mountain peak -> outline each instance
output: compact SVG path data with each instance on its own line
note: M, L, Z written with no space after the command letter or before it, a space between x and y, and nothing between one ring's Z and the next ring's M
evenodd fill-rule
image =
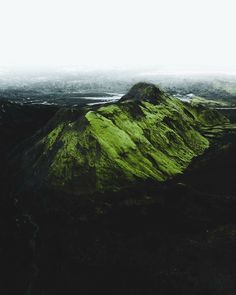
M141 82L140 82L136 84L129 90L130 91L119 100L122 101L128 101L132 100L139 101L144 100L153 102L157 102L161 100L164 94L157 86L151 83Z

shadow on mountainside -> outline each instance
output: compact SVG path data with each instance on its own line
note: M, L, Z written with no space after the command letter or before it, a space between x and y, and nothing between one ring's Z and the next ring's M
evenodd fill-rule
M0 247L2 282L0 288L3 294L30 294L34 295L71 294L92 294L96 293L111 294L153 294L224 295L234 295L236 290L236 269L234 261L236 257L236 185L234 180L236 165L236 134L228 134L221 138L218 143L222 148L213 149L193 162L185 174L163 184L158 184L152 181L141 183L135 187L115 194L108 193L82 199L74 196L52 191L33 192L29 191L17 196L10 195L3 190L0 209L0 224L1 228ZM29 122L22 124L20 120L11 131L16 141L12 141L12 136L4 137L7 149L32 134L48 120L52 113L45 110L45 116L40 116L43 120L39 122L33 113ZM6 178L3 170L1 176L3 189L5 181L8 185L15 180ZM4 125L5 132L9 125ZM4 155L2 162L6 159Z

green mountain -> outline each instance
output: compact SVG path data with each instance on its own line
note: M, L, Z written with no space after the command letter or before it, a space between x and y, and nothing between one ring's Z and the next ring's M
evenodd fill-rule
M195 107L169 96L154 85L145 83L138 83L117 103L91 108L65 108L58 111L47 125L30 140L30 147L25 148L21 156L21 170L20 175L24 175L22 180L23 186L33 189L44 188L57 190L79 195L99 192L116 191L142 181L151 179L162 182L184 171L194 157L202 154L209 146L209 141L203 134L201 130L207 127L221 124L228 120L217 112L201 107Z

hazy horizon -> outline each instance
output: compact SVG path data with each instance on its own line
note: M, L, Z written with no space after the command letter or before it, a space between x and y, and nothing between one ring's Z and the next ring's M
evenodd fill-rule
M0 66L0 77L16 77L22 75L26 77L33 77L57 75L63 76L72 75L70 76L85 75L104 75L122 77L127 77L125 76L134 77L142 77L151 78L155 76L184 77L194 78L195 77L228 77L226 76L236 78L236 69L219 68L201 67L192 68L170 67L157 66L155 67L148 66L138 67L110 67L104 68L73 65L75 66L58 66Z
M85 70L114 70L151 68L164 72L204 72L212 73L219 72L236 74L236 42L234 36L234 30L236 22L234 15L234 8L235 4L233 0L218 1L208 0L195 1L191 0L161 0L157 1L151 0L142 1L126 0L114 1L102 0L98 1L92 0L81 1L69 0L43 0L39 1L25 0L3 0L0 5L1 16L0 20L1 36L0 61L0 69L22 69L26 70L56 68L61 69L75 67Z

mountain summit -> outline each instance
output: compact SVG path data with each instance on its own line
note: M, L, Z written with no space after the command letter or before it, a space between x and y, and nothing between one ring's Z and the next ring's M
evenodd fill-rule
M149 101L155 103L160 102L160 101L163 97L164 94L156 85L148 83L142 82L135 84L129 91L127 94L122 97L120 101L129 101L127 100L142 101L142 100Z

